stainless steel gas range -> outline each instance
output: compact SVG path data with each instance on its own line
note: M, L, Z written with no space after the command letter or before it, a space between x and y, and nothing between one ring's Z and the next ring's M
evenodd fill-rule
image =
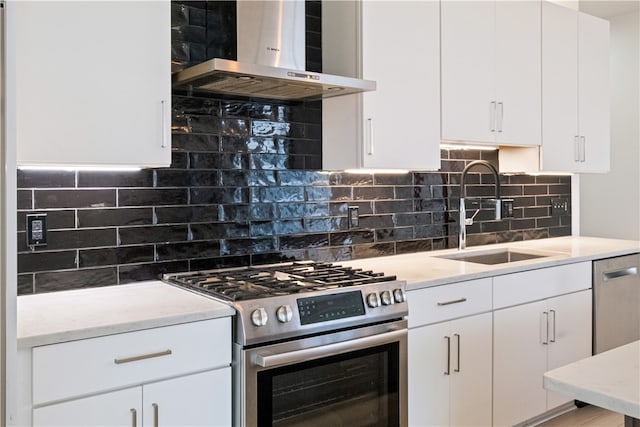
M407 426L407 306L404 282L382 274L325 263L295 262L260 266L214 270L164 275L165 281L217 299L235 308L237 312L234 322L234 424L240 426L381 426Z

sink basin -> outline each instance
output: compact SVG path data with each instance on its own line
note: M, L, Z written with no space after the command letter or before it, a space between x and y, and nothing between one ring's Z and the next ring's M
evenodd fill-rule
M494 265L546 257L550 255L535 253L518 251L509 249L495 249L495 250L463 252L447 255L437 256L439 258L490 265Z

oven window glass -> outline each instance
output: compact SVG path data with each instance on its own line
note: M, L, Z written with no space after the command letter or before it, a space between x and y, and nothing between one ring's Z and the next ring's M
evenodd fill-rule
M385 345L264 371L258 373L258 426L289 427L293 426L316 427L340 426L349 427L388 427L399 426L399 343Z

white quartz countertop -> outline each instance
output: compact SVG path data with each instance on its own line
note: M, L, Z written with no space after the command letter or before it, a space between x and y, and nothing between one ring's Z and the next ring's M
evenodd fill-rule
M562 237L474 247L463 250L468 253L504 248L543 253L545 257L495 265L489 265L439 258L439 256L459 253L457 249L422 252L341 262L342 265L356 267L392 275L396 275L398 279L406 281L408 290L512 273L521 271L618 256L640 252L640 242L636 241L587 237L570 237Z
M17 331L18 347L23 348L126 332L233 315L236 311L227 305L159 281L149 281L124 285L85 289L21 296L17 297Z
M543 383L545 389L564 394L572 398L620 413L640 420L640 341L631 343L564 366L545 373Z

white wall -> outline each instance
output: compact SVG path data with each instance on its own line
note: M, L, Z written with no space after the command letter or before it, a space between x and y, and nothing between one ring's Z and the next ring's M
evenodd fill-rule
M610 18L611 28L611 171L607 174L589 174L580 176L579 190L580 194L580 235L640 240L640 111L639 107L640 91L640 11L630 13Z

